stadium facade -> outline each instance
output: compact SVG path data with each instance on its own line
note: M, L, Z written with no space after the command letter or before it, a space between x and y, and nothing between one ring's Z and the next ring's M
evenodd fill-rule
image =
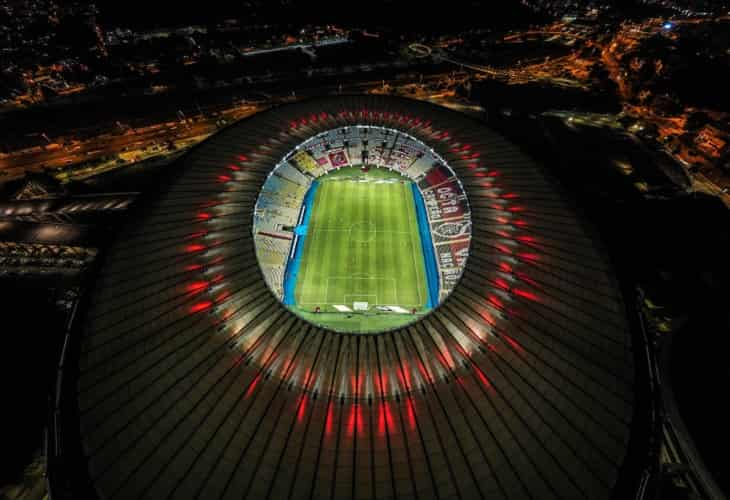
M142 214L122 230L105 255L86 307L77 315L77 373L71 368L65 380L76 389L66 393L75 410L66 415L68 436L78 432L91 490L103 498L611 498L628 450L634 405L634 372L628 316L613 272L600 245L575 210L541 168L498 134L464 115L426 103L384 96L340 96L314 99L270 109L230 127L201 144L179 161L177 177ZM439 306L410 325L377 334L355 335L322 328L292 313L269 287L255 253L254 208L271 170L297 146L325 131L362 126L400 131L428 146L452 168L468 198L471 241L463 273Z

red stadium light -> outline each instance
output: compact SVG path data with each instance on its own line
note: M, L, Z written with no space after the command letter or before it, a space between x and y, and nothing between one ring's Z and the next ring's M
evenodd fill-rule
M416 420L414 406L411 397L407 397L406 400L406 407L409 426L411 430L416 430Z
M258 385L262 376L259 372L249 385L244 395L244 399L248 399L254 391Z
M496 323L492 315L485 311L480 311L479 314L490 326L495 326Z
M423 363L419 360L417 362L417 366L422 375L423 379L431 384L432 380L432 379L430 374Z
M492 386L488 379L481 369L474 365L474 370L482 384L487 388L491 388Z
M205 281L199 281L190 284L186 286L186 291L194 294L199 292L203 290L209 286L209 282Z
M533 293L524 290L513 288L511 291L516 295L520 297L525 298L532 301L538 301L538 297Z
M523 352L524 350L520 344L515 340L508 335L506 334L501 334L500 336L515 350Z
M325 432L327 435L331 435L333 430L333 404L330 400L327 407L327 412L325 422Z
M499 309L503 309L504 307L503 301L494 295L489 295L487 298L488 301Z
M455 363L451 354L448 350L446 350L442 352L437 350L437 354L440 359L441 359L444 366L448 368L448 369L452 369L455 367Z
M402 376L406 390L410 391L412 389L411 376L411 372L408 366L407 368L400 370L403 372L403 376Z
M538 289L542 287L539 283L522 272L517 272L519 273L516 273L520 281L527 283L533 287Z
M501 252L507 254L512 254L511 250L504 245L500 244L495 244L494 246Z
M387 401L382 401L379 407L378 418L378 432L381 436L386 434L386 432L391 435L394 434L395 429L393 416L391 410Z
M359 403L353 403L350 408L350 414L348 419L347 428L347 432L348 436L353 436L355 432L361 433L362 429L362 424L361 409Z
M304 393L301 397L297 413L297 421L301 423L303 421L306 411L308 397L306 393Z
M211 308L214 302L210 301L203 301L205 302L200 302L194 305L190 308L190 312L193 313L197 313Z
M385 422L385 416L384 403L381 402L378 409L378 434L382 436L385 435L385 429L386 431Z
M376 374L375 377L376 385L376 389L380 392L381 396L387 391L388 383L388 378L386 373L379 374L381 375Z
M500 262L498 266L499 266L500 270L504 272L510 273L512 272L512 268L508 263L504 262Z
M509 284L503 279L501 278L495 278L494 281L497 287L498 287L504 290L509 290L510 288Z

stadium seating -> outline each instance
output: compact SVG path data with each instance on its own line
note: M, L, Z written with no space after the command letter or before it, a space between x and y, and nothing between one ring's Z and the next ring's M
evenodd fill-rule
M438 262L441 299L445 297L458 282L466 255L471 232L469 206L464 192L452 169L428 146L404 132L384 127L359 126L337 127L313 136L302 143L274 168L263 186L256 205L254 224L257 246L269 250L271 238L261 233L283 232L291 238L291 229L297 224L304 198L312 180L336 169L348 166L368 165L397 171L416 182L425 202ZM281 275L286 266L286 256L291 250L292 239L276 241L275 260L263 270L271 287L281 299ZM433 232L445 222L462 227L461 237L455 247L452 239L446 239Z

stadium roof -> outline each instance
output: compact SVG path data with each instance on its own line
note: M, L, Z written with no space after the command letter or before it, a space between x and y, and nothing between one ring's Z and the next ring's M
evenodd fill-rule
M271 109L234 125L204 142L179 161L179 175L139 219L126 226L108 251L84 318L77 393L81 434L91 479L100 496L111 498L314 498L457 497L608 498L627 452L633 406L633 365L627 316L615 279L599 244L542 169L503 138L469 117L427 103L382 96L348 96L314 99ZM454 168L469 196L473 223L470 255L461 282L439 308L414 325L376 335L348 335L317 328L288 311L267 288L257 264L251 232L253 206L267 173L288 151L314 133L348 124L377 124L403 130L434 148Z

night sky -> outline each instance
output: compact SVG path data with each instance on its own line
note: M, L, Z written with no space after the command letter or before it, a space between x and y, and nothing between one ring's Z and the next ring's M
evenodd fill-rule
M249 0L235 3L218 1L206 2L203 8L199 2L182 3L167 0L152 3L141 0L130 0L123 2L105 0L96 3L101 10L100 21L106 25L125 25L130 27L165 26L184 24L204 24L230 18L236 18L247 24L268 23L276 24L301 23L323 24L332 23L343 23L361 26L385 27L390 26L417 30L434 26L466 27L471 24L483 26L487 25L514 24L537 21L536 17L515 0L500 1L498 9L490 2L479 2L467 0L455 0L437 10L425 3L414 0L370 0L366 2L348 2L328 0Z

